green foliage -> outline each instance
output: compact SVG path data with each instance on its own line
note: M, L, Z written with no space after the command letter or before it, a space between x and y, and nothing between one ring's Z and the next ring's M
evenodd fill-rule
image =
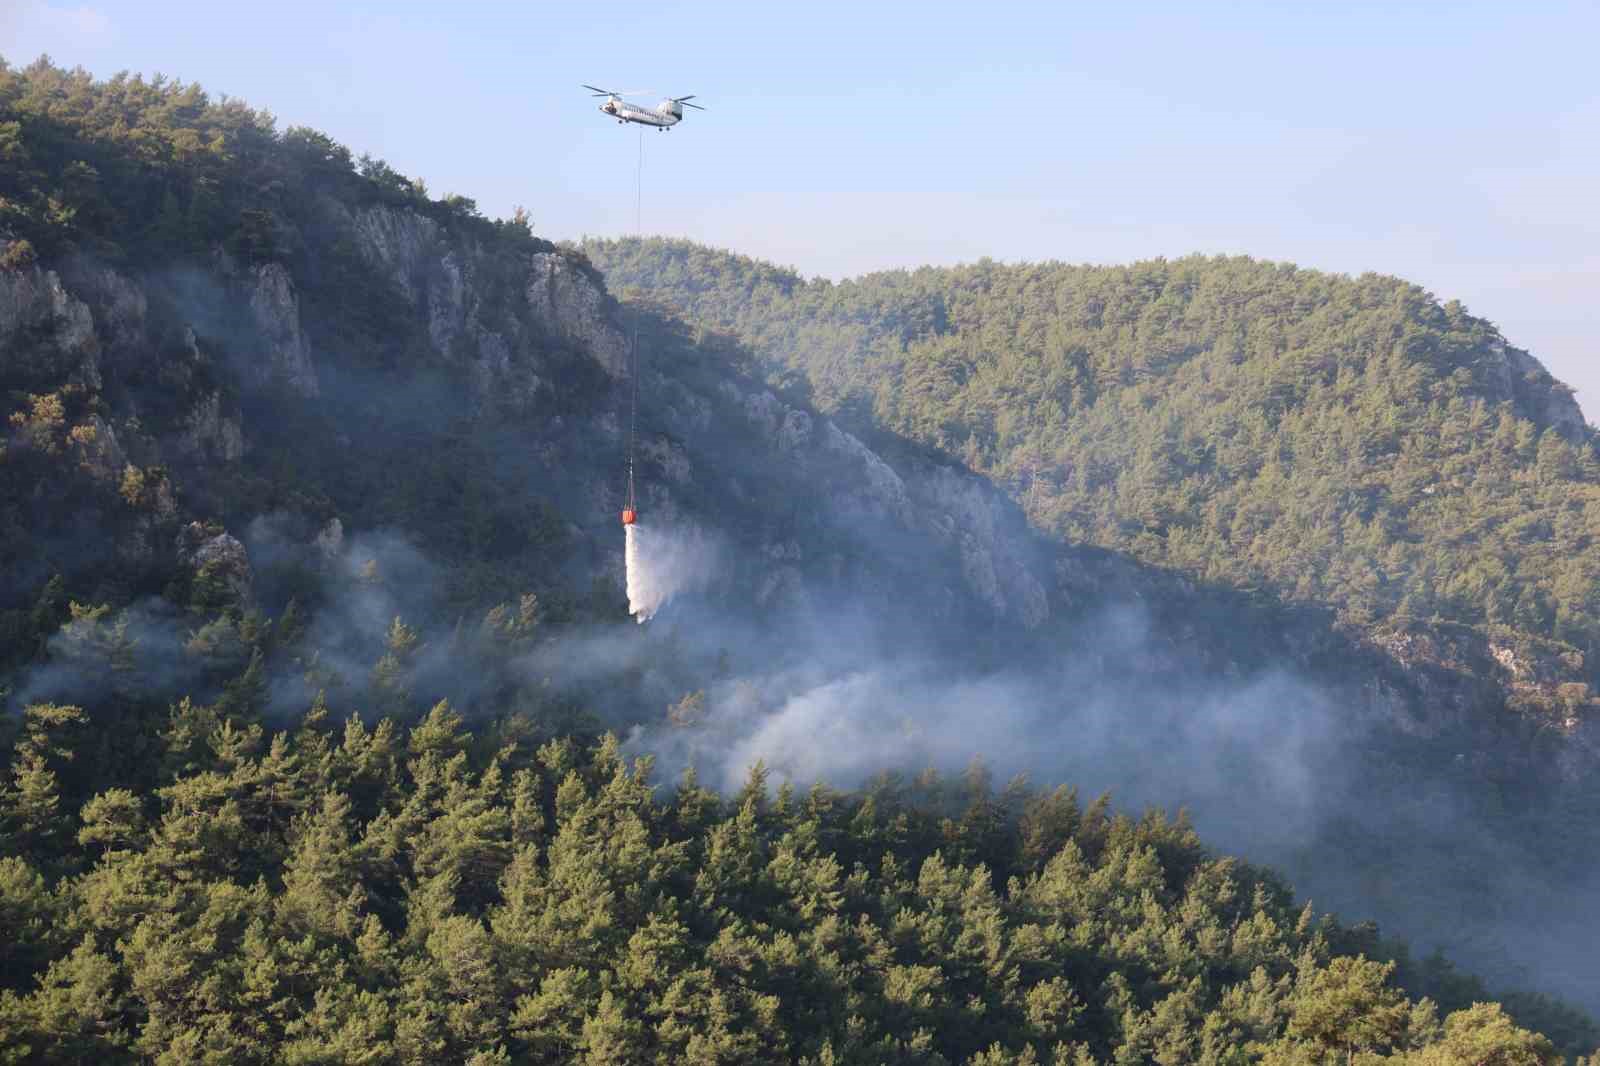
M583 712L531 686L516 664L575 610L544 583L568 533L554 502L532 498L501 423L452 401L461 381L427 360L426 323L328 220L372 203L403 205L484 246L483 315L501 314L521 255L548 250L523 213L498 223L320 135L163 78L94 80L42 62L0 77L0 271L69 262L75 252L153 272L213 256L289 267L314 346L340 353L345 397L236 396L211 338L194 338L152 287L172 350L113 369L97 391L26 343L0 354L9 435L0 456L0 563L32 575L0 612L1 668L39 657L102 683L91 701L27 707L0 789L0 1061L327 1062L1283 1062L1387 1054L1541 1061L1549 1045L1464 996L1440 1028L1431 1003L1408 1001L1357 931L1313 922L1272 874L1206 852L1183 819L1113 817L1107 801L994 786L979 765L958 780L880 781L861 793L770 791L764 767L726 800L686 779L665 791L610 738L591 745ZM958 455L1015 486L1041 524L1216 579L1333 600L1361 619L1406 611L1493 620L1583 643L1600 597L1582 555L1592 457L1539 429L1525 399L1495 398L1483 325L1382 279L1341 282L1240 261L1147 265L1121 272L974 268L823 287L744 261L734 271L695 251L656 279L699 323L641 315L652 350L708 395L745 350L720 329L757 342L780 384ZM199 397L242 406L252 432L249 458L200 476L192 491L227 522L276 510L407 528L450 570L450 604L474 610L443 650L482 679L475 708L421 700L422 632L394 618L384 648L342 676L308 641L321 583L280 574L290 604L275 624L242 602L220 567L182 575L129 574L123 559L67 577L25 547L77 528L150 534L167 493L164 470L136 452L145 431L176 433ZM161 588L189 631L172 656L191 688L152 700L134 678L162 670L123 603ZM586 411L607 386L589 359L546 354L561 411ZM268 725L268 676L305 675L307 711L291 729ZM101 479L86 477L115 401L139 412L119 422L130 456ZM1569 1049L1593 1044L1588 1021L1527 1000ZM1470 526L1471 509L1514 497L1521 511ZM671 716L692 726L704 698L689 690ZM1386 550L1376 572L1350 562L1372 543ZM1432 991L1426 962L1392 972Z
M1354 625L1436 617L1476 625L1496 624L1566 642L1582 652L1594 677L1600 625L1600 467L1583 426L1564 420L1571 392L1506 342L1490 324L1399 280L1368 274L1353 279L1243 258L1189 258L1113 267L993 264L877 274L846 282L810 281L766 264L678 241L588 241L581 248L619 292L635 286L702 329L730 332L754 348L774 376L802 374L819 406L863 430L884 429L933 446L1008 486L1036 524L1068 540L1096 544L1200 579L1333 606Z
M610 735L587 747L552 740L535 752L481 744L446 702L401 729L389 718L370 729L352 714L340 735L320 697L297 729L270 732L184 701L172 710L164 785L148 793L104 787L77 811L57 806L5 839L16 854L1 859L0 1040L6 1061L575 1062L1323 1063L1372 1062L1552 1064L1560 1060L1548 1038L1517 1027L1496 1004L1471 1005L1438 1022L1432 1001L1411 1002L1390 981L1397 968L1335 949L1365 934L1314 921L1270 873L1206 851L1181 817L1113 815L1103 798L1084 809L1070 790L993 789L981 765L949 784L930 773L911 786L773 795L759 766L743 793L721 800L687 776L675 790L658 790L648 757L630 761ZM17 741L13 767L70 763L85 711L40 704ZM403 656L416 637L396 621L390 653Z
M1408 1011L1403 996L1385 983L1395 968L1358 957L1337 957L1321 968L1312 960L1307 960L1310 973L1300 976L1295 994L1291 999L1287 1036L1316 1046L1323 1057L1337 1057L1337 1053L1392 1048L1400 1044L1405 1031Z
M0 253L0 270L24 268L36 255L53 256L67 249L89 251L109 260L165 258L224 246L245 262L268 261L295 254L299 227L320 198L409 204L445 223L470 227L488 238L503 235L531 247L550 247L532 237L525 212L502 224L483 219L470 199L455 195L429 201L424 187L372 159L353 160L350 151L321 133L298 126L276 133L274 117L233 100L214 100L196 84L122 73L98 83L83 69L62 70L44 58L19 70L0 63L0 238L13 238Z
M44 292L46 269L93 309L99 343L118 349L135 338L110 332L141 326L142 349L101 361L91 339L63 340L55 323L26 323L0 340L0 566L18 579L0 590L0 673L35 657L63 620L30 609L57 573L70 597L120 606L146 594L209 610L233 601L230 575L210 566L190 574L165 552L178 504L233 526L273 511L342 518L357 528L403 527L432 557L448 561L452 605L480 610L512 590L539 590L544 616L561 617L572 601L548 586L571 529L552 501L529 493L526 455L541 420L508 423L475 408L465 368L434 352L427 322L388 275L363 255L353 219L377 205L401 209L419 228L474 262L474 319L516 340L515 358L537 359L551 406L584 411L609 383L593 360L539 326L524 297L529 255L556 249L533 234L525 211L504 222L489 221L463 196L430 201L418 184L308 128L275 131L273 117L181 82L123 74L103 81L42 59L24 68L0 67L0 271ZM269 261L287 271L302 327L331 381L323 403L251 384L240 367L258 360L241 285ZM239 460L200 462L175 442L219 423L250 428L250 448ZM107 309L104 302L126 281L139 291L136 314ZM373 393L399 399L388 410L365 401Z

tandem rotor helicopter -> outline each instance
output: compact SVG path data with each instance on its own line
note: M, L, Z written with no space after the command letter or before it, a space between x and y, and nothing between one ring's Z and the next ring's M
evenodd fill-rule
M694 93L683 97L663 99L654 109L630 103L623 99L628 93L611 91L585 84L583 88L590 90L595 97L603 96L609 98L598 108L621 123L631 122L656 127L659 131L668 129L683 120L683 107L704 110L702 106L687 102L694 99Z

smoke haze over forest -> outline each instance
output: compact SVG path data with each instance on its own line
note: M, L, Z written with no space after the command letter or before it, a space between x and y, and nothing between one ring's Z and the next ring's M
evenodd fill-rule
M952 1063L1194 1061L1228 1052L1341 1062L1360 1048L1410 1063L1453 1063L1485 1041L1545 1065L1599 1043L1600 977L1591 948L1599 843L1600 452L1566 387L1490 322L1397 277L1332 275L1244 257L1193 257L1102 268L988 263L824 282L682 240L554 242L321 135L181 85L94 81L44 63L0 74L0 216L0 391L8 405L0 467L0 743L0 907L26 934L0 944L0 1037L47 1059L217 1055L338 1061L355 1039L379 1057L494 1062L643 1057L875 1062L936 1052ZM1366 1030L1314 1028L1330 995L1349 995Z

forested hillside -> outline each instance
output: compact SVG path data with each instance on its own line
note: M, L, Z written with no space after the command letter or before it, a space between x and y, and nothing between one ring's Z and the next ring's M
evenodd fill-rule
M628 764L610 738L591 748L562 739L532 746L507 725L472 735L443 703L409 729L334 720L320 703L293 729L277 733L186 702L174 709L145 792L102 788L89 720L78 707L36 706L28 712L17 791L8 792L0 903L8 934L0 946L0 1058L7 1062L562 1063L1065 1063L1559 1063L1560 1054L1438 963L1387 959L1372 937L1317 920L1270 874L1207 852L1182 822L1110 815L1102 801L1082 808L1072 791L994 793L980 772L956 782L884 780L862 794L769 792L759 771L741 793L723 799L687 778L664 792L652 786L648 759ZM1407 998L1395 978L1433 986L1445 1002Z
M1550 726L1549 694L1587 669L1559 597L1524 636L1564 665L1529 675L1539 714L1502 715L1500 682L1436 653L1460 635L1436 626L1398 649L1361 642L1323 614L1321 585L1281 603L1256 563L1196 585L1138 538L1114 551L1051 543L963 459L1007 477L1004 413L1046 406L994 387L992 442L962 430L963 390L944 381L938 431L914 418L913 347L966 336L931 295L793 310L813 285L740 262L697 303L673 288L619 306L584 253L535 238L527 214L496 222L320 135L182 83L123 76L103 82L41 62L0 76L0 751L0 1062L608 1062L1550 1062L1600 1045L1589 1018L1523 987L1593 998L1583 886L1594 870L1596 765L1576 728ZM626 616L619 528L627 397L641 391L638 463L644 521L699 554L694 585L647 627ZM1506 475L1540 500L1589 476L1590 462L1558 388L1517 377L1509 456L1555 454L1568 481ZM1039 459L1007 487L1070 533L1068 478ZM1226 836L1204 847L1184 815L1125 815L1052 786L1063 778L1118 789L1124 809L1191 807ZM1275 872L1224 854L1238 840L1281 859L1347 922L1314 913ZM1461 662L1522 662L1529 644L1461 640ZM1494 970L1492 990L1428 950L1439 941ZM1137 376L1114 386L1131 432L1147 416ZM995 785L979 754L1050 786ZM1545 541L1551 573L1574 513L1562 506ZM1065 390L1063 434L1097 407ZM1116 452L1105 452L1098 489L1120 498ZM1550 421L1570 443L1516 441ZM1588 691L1575 681L1563 713L1581 720ZM757 327L794 335L781 360ZM634 330L645 359L635 384L626 354ZM1433 496L1467 490L1438 472ZM736 297L733 276L769 279ZM648 751L672 771L652 785Z
M884 273L832 284L680 241L587 241L581 248L617 288L640 287L697 323L744 338L775 369L803 375L821 408L927 442L1005 484L1039 526L1069 541L1098 544L1206 581L1334 607L1351 623L1439 619L1479 626L1505 626L1561 641L1584 653L1589 679L1600 666L1600 465L1571 392L1484 321L1401 280L1371 274L1352 279L1242 258L1189 258L1116 267L995 264Z

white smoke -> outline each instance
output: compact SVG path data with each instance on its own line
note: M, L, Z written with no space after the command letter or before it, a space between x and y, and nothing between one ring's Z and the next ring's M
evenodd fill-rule
M1327 785L1318 767L1346 736L1340 719L1320 692L1288 675L1273 672L1240 681L1206 684L1187 677L1169 683L1105 675L1091 653L1029 669L978 676L953 672L922 655L885 656L877 665L838 667L825 646L810 646L815 661L774 672L743 672L706 685L695 712L636 727L626 741L629 750L652 754L665 781L692 766L709 785L736 791L756 762L764 763L774 785L860 787L882 771L956 773L978 758L1003 781L1019 773L1046 785L1068 780L1093 793L1113 788L1125 804L1188 808L1216 838L1232 848L1277 856L1316 829L1319 797ZM1140 629L1137 620L1108 615L1100 619L1098 652L1117 645L1119 628Z
M673 529L635 524L625 526L626 587L630 612L641 625L655 615L674 595L706 583L714 573L716 552L710 539L693 526Z

